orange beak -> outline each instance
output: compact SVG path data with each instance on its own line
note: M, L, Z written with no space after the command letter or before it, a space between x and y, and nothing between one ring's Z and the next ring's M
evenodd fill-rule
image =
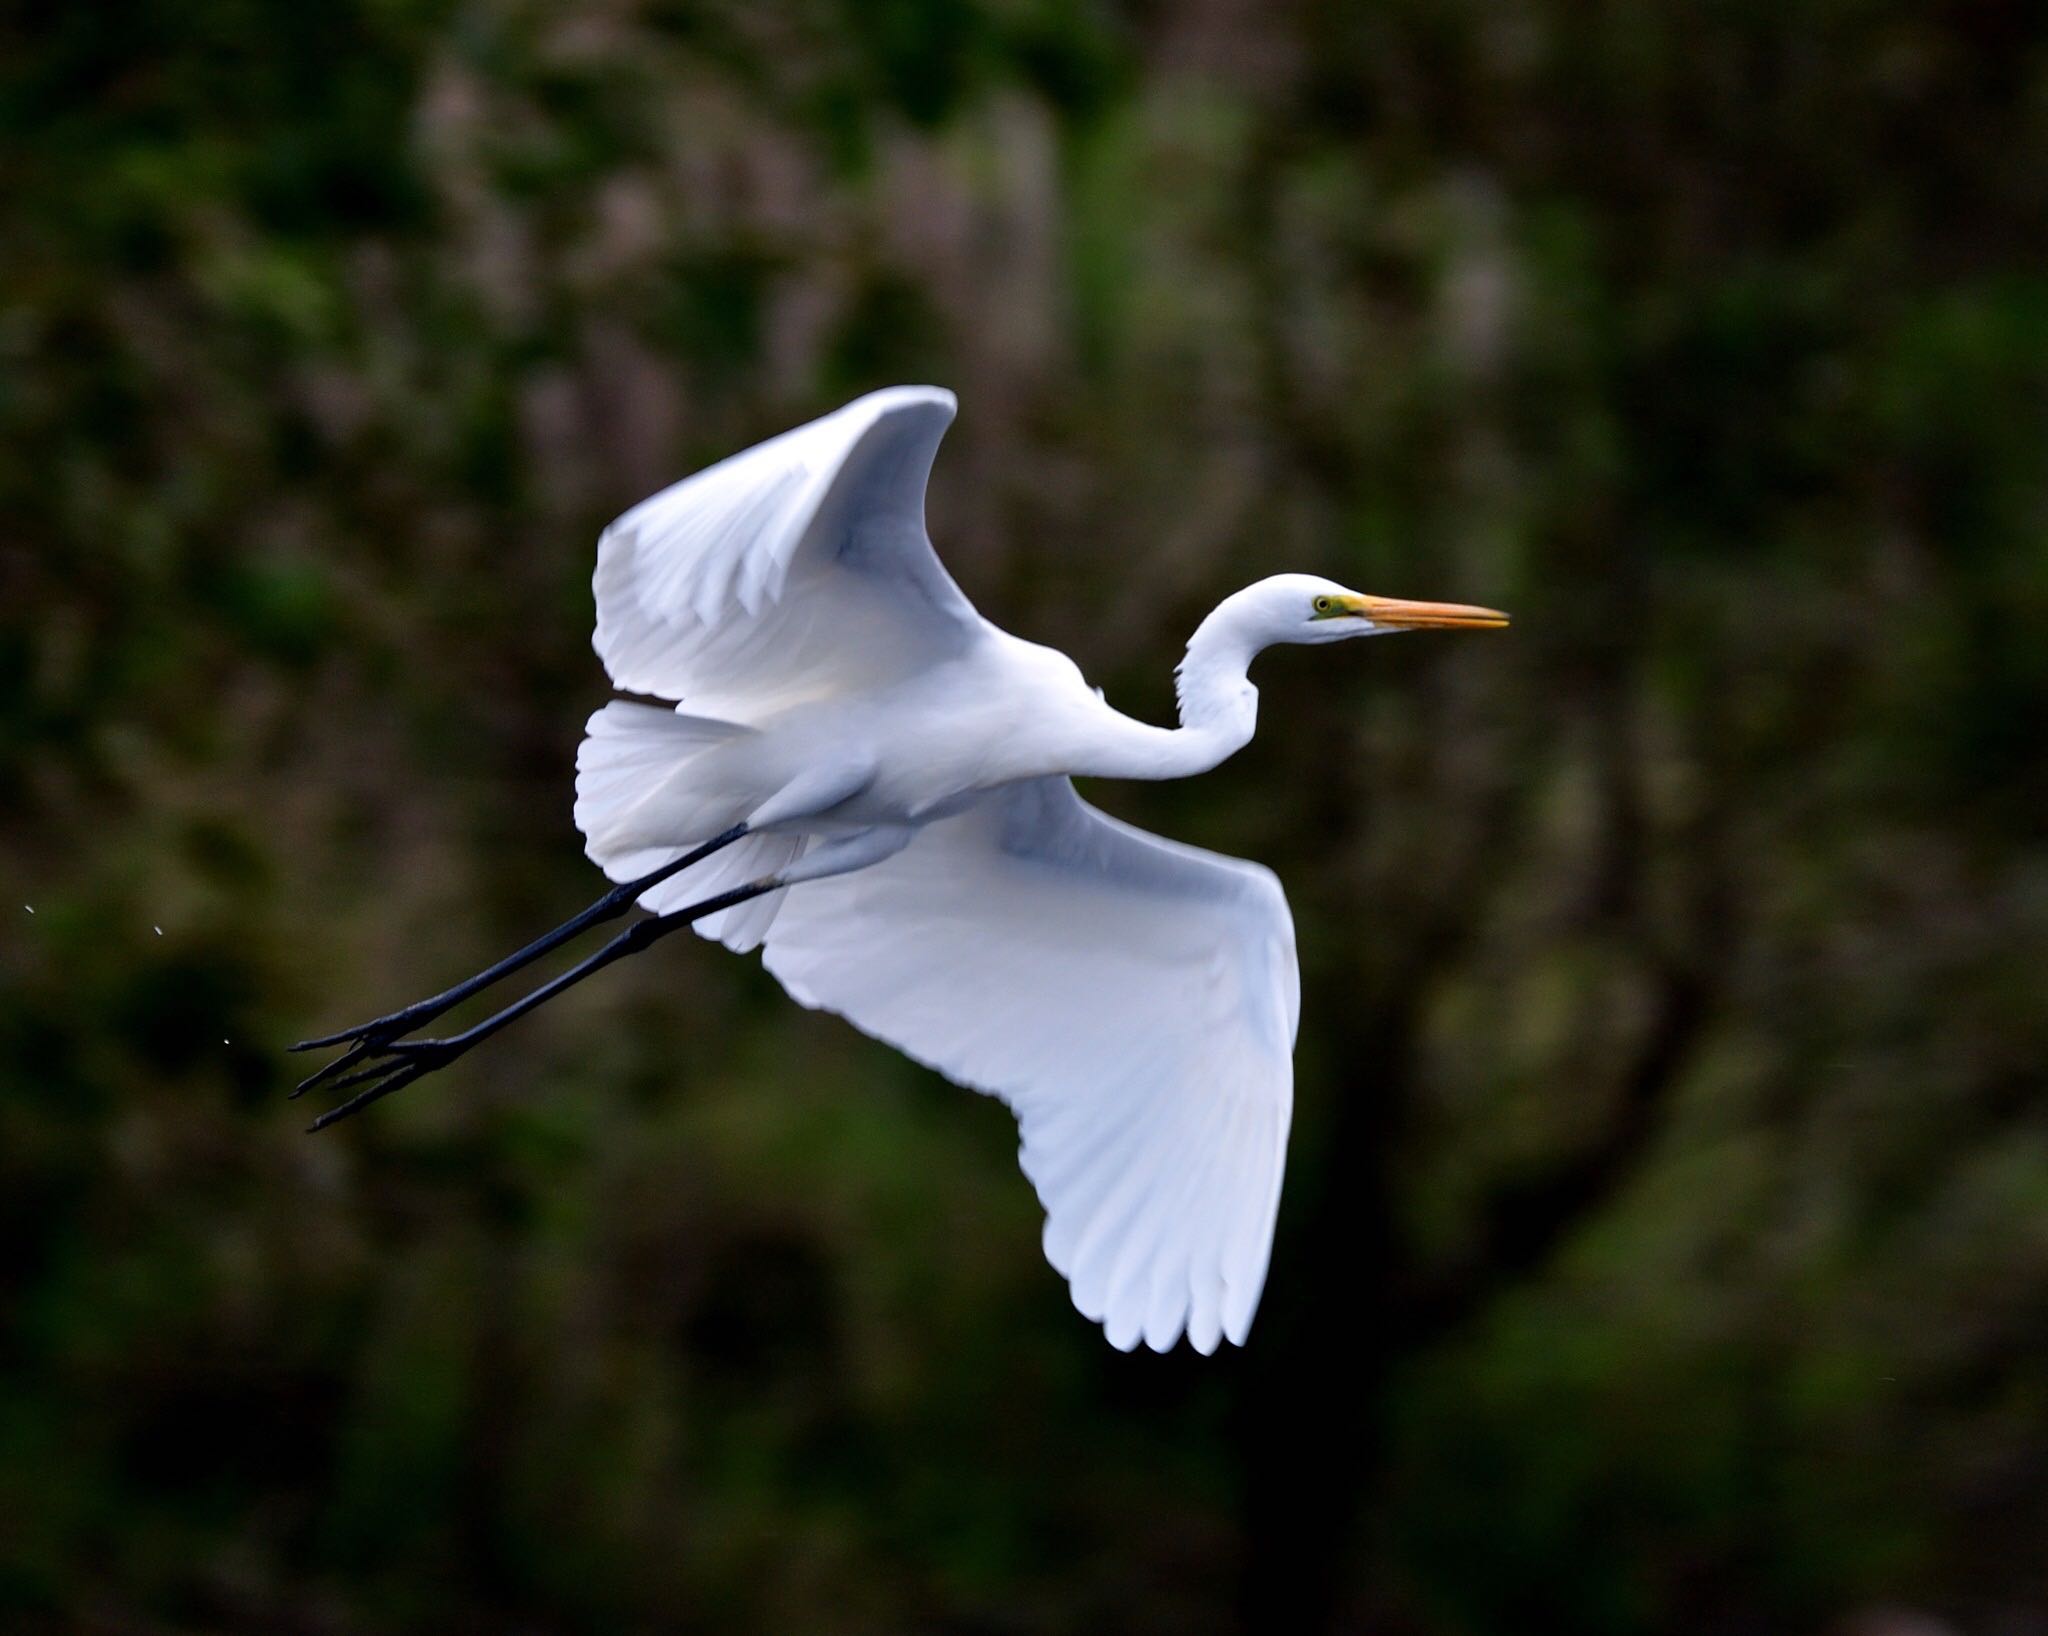
M1424 601L1414 601L1359 595L1352 599L1355 606L1350 610L1380 626L1397 629L1495 629L1508 627L1510 620L1506 613L1478 606Z

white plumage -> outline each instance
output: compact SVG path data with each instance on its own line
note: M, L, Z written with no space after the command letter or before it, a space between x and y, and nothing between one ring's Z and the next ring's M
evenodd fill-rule
M884 684L971 646L982 622L933 554L924 532L923 493L932 458L956 407L950 392L900 388L870 394L836 413L762 443L666 489L625 513L602 535L594 584L598 611L595 645L615 685L628 691L690 701L702 714L751 719L806 698Z
M1200 1351L1244 1340L1264 1282L1291 1110L1291 1055L1299 1008L1292 919L1270 871L1163 840L1104 816L1082 801L1062 776L1014 784L923 830L899 853L875 866L792 890L767 942L765 964L800 1003L831 1010L964 1085L1000 1096L1020 1117L1023 1167L1046 1210L1044 1248L1085 1316L1103 1323L1113 1345L1169 1348L1184 1330Z
M937 388L877 392L667 489L620 517L599 544L596 647L615 683L731 725L620 733L615 716L648 707L614 703L595 717L580 768L577 821L608 874L625 881L750 815L769 832L656 888L643 903L660 911L793 866L805 845L858 828L902 827L903 842L878 862L759 898L699 926L737 949L765 940L764 963L798 1002L831 1010L962 1084L1001 1097L1019 1115L1023 1166L1046 1210L1045 1249L1081 1309L1121 1348L1244 1341L1266 1276L1290 1120L1299 991L1291 916L1270 870L1157 838L1101 815L1073 793L1066 771L1162 777L1211 765L1249 737L1255 698L1243 667L1266 640L1321 640L1387 628L1329 582L1284 575L1230 599L1199 632L1182 671L1184 728L1168 734L1116 715L1061 656L1010 638L977 615L933 553L923 527L924 484L955 399ZM832 806L761 823L762 810L804 767L856 763L861 789ZM619 850L619 814L652 802L670 845Z
M1185 1332L1202 1352L1245 1337L1265 1278L1291 1109L1291 1055L1299 1002L1291 917L1270 871L1151 837L1088 808L1060 775L992 783L966 811L921 827L898 853L871 867L756 900L698 926L739 949L766 938L765 964L801 1004L831 1010L965 1086L1000 1096L1020 1116L1023 1165L1046 1211L1045 1249L1085 1316L1103 1323L1113 1344L1167 1349ZM619 518L599 544L596 648L617 686L680 701L679 709L757 728L850 697L901 690L907 679L1009 641L979 618L933 554L922 525L924 480L955 401L942 390L898 389L874 394L671 487ZM612 718L649 707L615 702L593 718L578 781L578 821L613 878L634 879L773 794L757 786L672 832L671 850L602 851L606 811L646 798L659 773L733 741L731 733L611 733ZM644 906L666 910L781 866L728 853L654 888ZM769 833L734 848L793 847L794 835Z
M1044 1247L1079 1307L1120 1348L1245 1341L1266 1278L1290 1120L1299 987L1290 910L1270 870L1149 835L1103 815L1077 797L1068 775L1160 779L1206 771L1249 741L1257 717L1249 661L1269 643L1322 643L1403 628L1505 625L1492 610L1368 597L1314 576L1277 575L1226 598L1195 632L1178 672L1181 725L1162 730L1117 713L1065 655L1007 634L978 616L934 555L924 529L924 485L955 400L935 387L881 390L678 483L619 517L598 547L596 648L616 686L669 704L616 700L593 714L578 760L575 818L590 855L622 889L523 951L445 994L310 1045L357 1042L308 1085L368 1055L373 1064L335 1084L377 1083L317 1123L326 1125L448 1061L570 983L684 923L738 951L762 947L765 966L801 1004L831 1010L962 1084L1002 1098L1020 1119L1022 1164L1046 1211ZM573 970L453 1040L399 1038L636 898L655 913Z

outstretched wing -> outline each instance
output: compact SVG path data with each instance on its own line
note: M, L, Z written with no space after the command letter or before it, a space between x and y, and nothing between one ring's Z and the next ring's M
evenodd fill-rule
M881 684L963 651L987 628L937 559L924 530L924 491L933 456L957 406L951 392L931 387L901 387L870 393L836 412L744 451L662 491L621 516L601 536L595 580L597 652L618 688L686 703L693 712L745 722L800 700Z
M894 859L791 892L768 938L764 962L801 1004L829 1009L964 1085L1002 1097L1021 1120L1021 1162L1047 1212L1044 1246L1083 1314L1104 1324L1112 1344L1168 1350L1183 1332L1205 1354L1225 1335L1242 1344L1265 1280L1290 1119L1299 988L1291 918L1278 882L1266 868L1167 841L1109 818L1081 801L1063 776L1007 787L961 815L929 825Z

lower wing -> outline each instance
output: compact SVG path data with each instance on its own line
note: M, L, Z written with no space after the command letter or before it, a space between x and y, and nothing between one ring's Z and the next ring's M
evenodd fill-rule
M1109 818L1081 801L1064 777L1016 784L925 830L899 855L866 870L791 891L768 937L764 962L801 1004L831 1010L962 1084L1004 1099L1021 1121L1021 1162L1047 1213L1044 1247L1080 1309L1120 1348L1169 1349L1184 1332L1200 1352L1245 1340L1266 1277L1292 1106L1291 1060L1300 997L1291 918L1277 880L1264 868L1162 839Z

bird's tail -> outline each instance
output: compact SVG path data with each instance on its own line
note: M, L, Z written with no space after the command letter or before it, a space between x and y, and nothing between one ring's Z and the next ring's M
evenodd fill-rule
M587 855L615 882L650 873L733 823L752 803L721 774L716 752L755 736L753 728L638 702L612 701L590 717L577 760L575 822L585 838ZM782 869L803 852L805 837L771 832L748 837L640 895L641 907L660 914ZM765 937L784 895L776 891L701 920L695 929L740 951L755 948Z

